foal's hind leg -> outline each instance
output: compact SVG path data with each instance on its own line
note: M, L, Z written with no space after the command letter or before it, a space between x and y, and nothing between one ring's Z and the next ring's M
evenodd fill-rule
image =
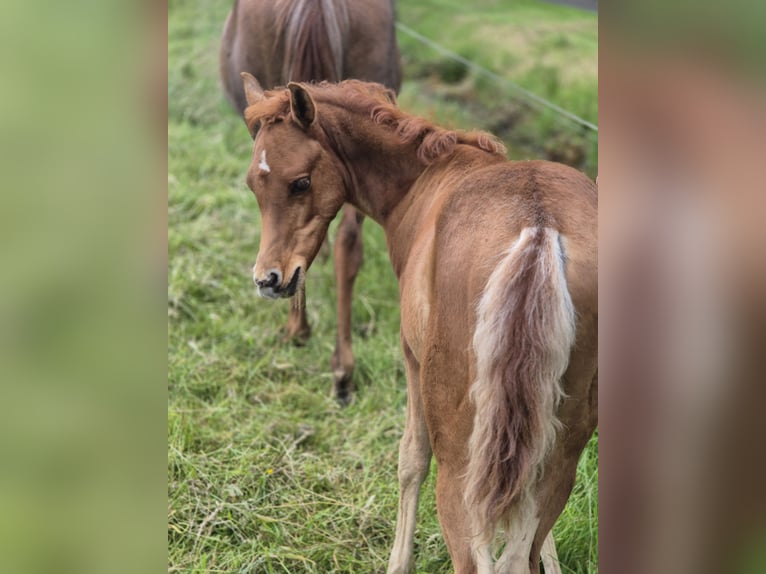
M539 561L543 563L545 574L561 574L559 563L552 531L545 537L541 551L535 554L531 554L539 522L538 518L534 516L529 516L524 520L513 520L506 534L507 540L505 548L496 565L496 574L526 574L539 572Z
M361 227L364 216L353 207L347 204L343 207L343 213L336 237L334 251L334 260L337 289L337 305L338 329L335 349L331 361L336 398L343 404L347 404L354 389L352 377L355 363L352 347L351 322L351 309L353 285L362 262L362 246Z
M398 470L400 489L395 539L390 557L387 574L408 574L413 571L413 555L417 508L421 486L429 471L431 450L420 393L420 381L419 366L406 344L404 346L408 385L407 416L403 437L400 444Z
M519 506L519 511L513 517L505 534L506 538L506 546L497 562L496 569L496 574L528 574L532 571L537 572L539 567L539 553L536 554L536 560L531 565L530 556L539 522L539 518L537 514L537 505L533 502L523 507Z
M546 574L562 574L559 562L553 535L553 531L551 531L545 539L542 546L541 555L541 559L545 573Z
M436 499L439 522L452 562L455 574L494 574L490 540L479 539L480 529L472 525L465 499L465 477L469 454L469 439L473 425L474 412L473 405L467 395L471 376L462 350L467 348L463 331L454 329L450 332L457 335L454 340L437 339L441 345L429 344L423 360L422 385L423 401L437 467ZM447 332L434 318L433 305L428 331L443 334ZM450 313L440 310L440 317L448 317Z
M544 549L544 543L556 520L564 508L575 483L578 461L594 430L597 423L597 404L598 386L595 356L583 358L573 354L569 370L566 375L568 396L559 410L560 419L567 431L560 433L557 443L549 456L541 482L537 492L537 500L540 507L540 522L530 556L530 569L533 574L538 572L536 560L532 560L532 556L538 557ZM583 348L585 343L581 341Z
M469 523L467 510L464 501L464 466L440 461L437 473L437 507L439 520L448 550L453 563L455 574L494 574L495 570L492 563L491 549L489 544L472 545L473 535Z
M456 408L447 397L447 392L435 398L432 391L437 390L432 387L431 394L427 401L431 434L435 437L434 453L438 461L436 498L439 521L453 565L455 574L494 574L490 541L481 541L477 539L477 532L472 527L464 498L465 490L465 469L467 465L468 437L470 433L472 414L469 410L467 401L461 401Z

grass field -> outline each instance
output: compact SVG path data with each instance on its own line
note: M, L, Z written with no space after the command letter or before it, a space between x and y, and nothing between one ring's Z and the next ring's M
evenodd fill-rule
M305 348L282 343L288 303L256 299L250 272L258 247L260 215L244 181L252 143L242 122L227 106L216 81L218 39L230 2L169 0L168 268L168 571L190 573L384 572L393 536L398 492L396 469L398 443L404 423L405 381L399 345L397 287L387 257L383 232L371 221L364 225L365 262L356 285L353 311L358 395L348 408L340 408L332 398L329 359L334 343L334 292L331 262L316 262L308 276L308 312L314 334ZM398 3L399 20L456 52L515 81L591 121L596 121L596 18L591 14L529 0L471 2L415 0ZM512 157L543 157L562 152L592 176L597 172L594 138L511 99L504 88L464 70L400 34L405 70L400 106L453 127L492 129L510 145ZM597 443L594 439L580 462L577 486L554 531L564 572L597 572ZM450 573L450 563L437 521L434 498L435 466L424 485L416 537L417 573Z

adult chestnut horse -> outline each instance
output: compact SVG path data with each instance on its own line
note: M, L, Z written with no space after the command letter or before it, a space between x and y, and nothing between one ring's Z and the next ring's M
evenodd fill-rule
M402 345L408 381L407 419L399 454L400 497L395 539L388 573L412 572L416 505L432 452L438 461L437 504L440 522L456 573L538 573L541 547L573 488L578 459L597 423L597 197L594 183L571 167L543 161L508 162L502 145L486 133L446 131L396 108L393 93L380 85L355 81L316 85L290 83L287 88L264 93L253 77L243 73L248 104L244 117L256 141L247 180L257 199L264 224L253 278L261 295L268 298L288 297L297 293L335 215L348 202L384 227L390 258L400 285ZM498 527L502 526L504 546L496 564L493 548Z
M242 114L247 104L240 76L241 72L250 72L266 87L284 85L291 81L339 81L348 77L378 82L398 92L401 80L400 58L394 28L394 10L392 0L236 0L225 23L220 52L220 74L226 96L236 111ZM337 299L338 330L335 349L331 362L336 397L343 403L347 402L353 389L352 375L354 366L351 338L351 301L353 285L362 259L361 227L363 216L347 205L338 229L334 250ZM301 289L294 300L288 322L288 336L297 342L303 342L311 333L305 310L305 292Z

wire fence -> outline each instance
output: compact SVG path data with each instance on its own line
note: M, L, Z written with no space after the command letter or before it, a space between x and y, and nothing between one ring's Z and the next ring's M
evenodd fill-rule
M528 103L537 108L550 110L558 116L598 134L598 126L590 122L544 98L526 89L514 82L489 70L478 64L467 59L426 37L404 24L396 22L397 29L437 51L446 57L465 66L474 71L499 83L503 84L517 94Z

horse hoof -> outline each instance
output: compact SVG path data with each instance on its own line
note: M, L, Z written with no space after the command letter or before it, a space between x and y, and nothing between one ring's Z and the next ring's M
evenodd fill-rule
M343 407L348 406L351 402L355 388L350 374L344 375L335 379L334 386L334 392L337 402Z
M311 334L311 329L307 324L305 327L301 327L297 329L292 329L288 327L284 339L284 341L292 344L297 347L302 347L306 345Z
M336 393L335 399L341 407L347 407L351 402L353 396L349 393Z

